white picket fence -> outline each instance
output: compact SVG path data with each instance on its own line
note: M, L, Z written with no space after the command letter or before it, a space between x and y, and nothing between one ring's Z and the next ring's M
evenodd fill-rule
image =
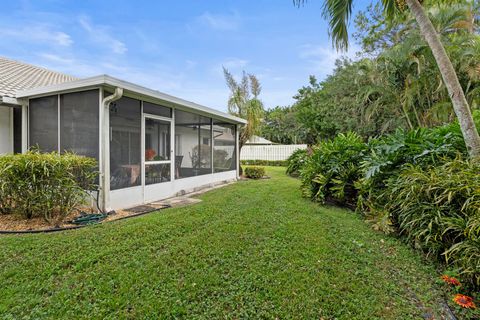
M296 144L294 145L246 145L242 147L240 155L240 160L267 160L271 161L282 160L286 160L295 150L302 149L307 149L307 144Z

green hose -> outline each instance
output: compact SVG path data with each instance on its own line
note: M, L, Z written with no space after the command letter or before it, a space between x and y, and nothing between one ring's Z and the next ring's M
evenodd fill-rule
M94 214L84 213L86 212L81 212L81 214L77 217L70 221L68 221L72 224L79 225L86 225L95 224L100 222L105 219L108 215L103 213Z

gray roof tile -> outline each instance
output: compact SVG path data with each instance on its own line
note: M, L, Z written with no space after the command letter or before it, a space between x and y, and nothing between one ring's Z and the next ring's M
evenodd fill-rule
M0 56L0 96L10 97L14 98L17 91L22 90L52 85L78 80L78 78L68 75L20 62L6 58Z

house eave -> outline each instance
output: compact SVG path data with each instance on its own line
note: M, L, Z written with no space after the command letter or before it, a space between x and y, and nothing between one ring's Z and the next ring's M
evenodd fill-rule
M24 105L25 103L26 102L21 100L23 99L19 99L11 97L4 96L0 96L0 105L4 105L11 106L15 107Z
M223 112L189 101L154 90L129 82L106 75L100 75L92 77L59 84L50 86L42 87L19 91L15 94L17 99L24 98L32 98L48 94L60 93L60 92L89 87L101 86L116 87L123 88L125 92L142 95L161 101L167 102L179 107L187 111L195 111L239 124L245 124L248 122L241 118L233 116Z

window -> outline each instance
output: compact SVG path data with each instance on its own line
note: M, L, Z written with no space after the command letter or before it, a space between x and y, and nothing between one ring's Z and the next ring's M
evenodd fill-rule
M110 104L110 160L111 190L136 186L141 185L141 101L126 97L122 98Z
M47 152L58 151L58 95L43 97L42 98L30 99L29 104L29 143L31 147L38 147L40 151Z
M214 172L221 172L225 171L236 170L236 136L235 125L216 120L213 120L213 136L214 140L213 151L213 162Z
M78 154L94 158L98 160L99 154L99 89L65 94L60 96L60 138L61 152L69 151Z
M170 122L156 119L146 118L145 121L145 184L147 185L169 181L170 181L170 162L169 164L171 150L170 135Z
M199 115L178 110L175 110L175 140L176 144L175 151L175 174L176 178L180 178L189 177L212 173L211 160L212 150L211 141L211 119Z

